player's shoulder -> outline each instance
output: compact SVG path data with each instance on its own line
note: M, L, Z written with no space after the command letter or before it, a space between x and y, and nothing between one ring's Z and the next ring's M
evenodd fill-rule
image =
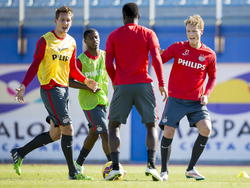
M73 38L71 35L67 34L66 37L70 40L74 41L75 42L74 36Z
M186 47L187 46L187 42L185 41L178 41L176 42L175 42L169 46L172 48L179 48Z
M205 44L203 42L202 45L202 50L203 50L214 55L216 55L215 51L213 50Z
M138 28L144 33L151 34L155 34L155 32L151 29L141 25L137 25L137 29Z
M116 35L116 33L117 33L121 30L123 26L118 28L117 28L114 30L110 32L109 37L112 36Z
M54 37L54 35L52 31L48 31L50 32L47 32L40 37L45 39L49 38Z

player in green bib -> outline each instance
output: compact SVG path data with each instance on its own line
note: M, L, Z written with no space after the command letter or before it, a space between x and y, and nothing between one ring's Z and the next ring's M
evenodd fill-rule
M108 75L106 71L105 62L105 51L99 49L100 40L98 32L94 29L87 29L84 33L84 41L86 45L86 51L78 56L77 63L77 67L81 70L84 75L96 81L98 84L99 89L95 92L81 84L73 80L69 80L70 87L76 88L80 89L78 99L79 99L79 103L89 123L89 132L84 142L83 146L77 159L75 163L76 167L83 173L83 168L82 166L86 158L100 135L102 142L102 146L108 160L109 162L111 159L110 154L110 150L108 144L107 118L107 110L106 110L108 103Z

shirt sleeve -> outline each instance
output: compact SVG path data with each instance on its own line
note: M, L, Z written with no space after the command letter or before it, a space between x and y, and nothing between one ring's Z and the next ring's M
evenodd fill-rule
M46 46L46 42L44 38L42 36L38 41L36 45L36 49L34 55L32 63L29 68L22 82L22 83L26 88L34 78L38 71L39 66L44 57Z
M174 57L174 49L176 46L176 44L174 44L165 49L161 55L162 61L164 63L168 62L168 61Z
M105 60L106 68L108 74L112 82L114 83L115 77L115 66L113 62L114 60L115 55L114 48L112 41L112 36L110 35L107 40L106 45L106 56Z
M159 50L160 50L160 47L158 39L155 33L153 32L151 32L151 34L149 38L149 47L150 53L152 57L152 64L156 73L157 78L159 83L159 87L164 87L165 83L164 82L163 73L163 69L162 62Z
M70 78L72 78L83 83L84 83L84 82L86 78L80 71L77 67L76 62L76 49L74 49L73 53L70 60Z
M76 63L77 68L81 71L82 69L82 64L80 60L80 59L77 58Z
M212 91L215 86L216 80L216 55L214 55L211 62L210 63L208 67L208 80L204 94L205 95L209 96L210 95Z

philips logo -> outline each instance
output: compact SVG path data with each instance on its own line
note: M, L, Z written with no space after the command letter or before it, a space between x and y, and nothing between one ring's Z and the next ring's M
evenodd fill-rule
M205 70L205 65L198 63L186 60L184 60L180 58L178 60L178 64L183 64L181 65L185 66L197 69Z
M59 59L61 61L65 61L65 62L69 60L69 56L60 55L54 54L52 56L53 61L54 60Z

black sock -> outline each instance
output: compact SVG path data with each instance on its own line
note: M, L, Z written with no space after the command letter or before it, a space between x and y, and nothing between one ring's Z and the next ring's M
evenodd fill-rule
M108 161L111 161L111 154L106 154L106 157Z
M78 162L76 163L82 166L84 162L90 151L91 150L85 149L83 146L82 148L76 162Z
M147 151L148 161L146 162L148 162L147 166L150 168L155 168L156 155L156 151L154 150L150 150L152 149L148 150Z
M63 151L65 158L66 159L69 171L69 175L72 176L75 174L76 170L75 166L73 162L73 153L72 148L73 140L73 136L67 135L62 135L61 142L61 147Z
M173 139L171 139L165 138L163 135L161 142L161 172L168 172L168 165L170 157L171 151L171 144Z
M23 158L30 152L35 149L48 144L49 143L53 142L53 141L50 136L49 133L50 132L46 132L42 133L38 135L32 140L24 146L20 148L17 149L19 150L17 150L20 156Z
M191 158L190 162L188 166L187 171L192 170L195 165L197 162L205 147L208 139L208 137L205 137L199 134L199 135L196 140L193 147Z
M115 170L119 170L119 152L111 152L112 166L114 171Z

